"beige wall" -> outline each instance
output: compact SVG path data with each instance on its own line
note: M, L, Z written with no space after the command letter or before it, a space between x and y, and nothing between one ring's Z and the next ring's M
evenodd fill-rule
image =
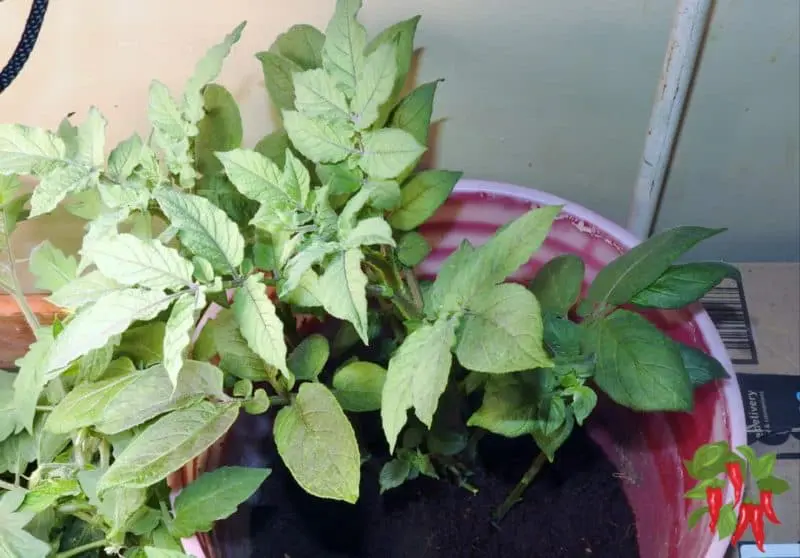
M436 151L438 165L464 170L468 177L507 181L542 189L575 200L623 224L675 3L659 0L494 0L365 0L363 20L372 33L392 22L422 13L417 45L424 47L418 77L422 81L445 76L435 111L442 123ZM800 4L797 0L719 0L698 84L668 187L660 226L688 223L730 227L732 231L696 254L737 260L798 259L800 93L798 32ZM245 117L246 140L250 145L272 128L260 68L252 53L267 48L278 33L295 23L307 22L324 28L335 0L52 0L40 39L24 72L0 97L0 120L53 127L71 110L81 114L94 103L109 117L111 142L146 128L146 90L153 77L180 88L200 55L244 18L250 22L219 80L239 98ZM32 0L0 1L0 61L11 55ZM60 245L74 245L74 225L60 215L22 231L21 252L48 231L57 230Z

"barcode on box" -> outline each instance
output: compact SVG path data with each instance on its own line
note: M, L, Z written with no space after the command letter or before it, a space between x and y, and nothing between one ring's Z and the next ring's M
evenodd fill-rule
M741 282L736 279L726 278L703 298L701 302L716 326L734 364L759 364L749 315Z

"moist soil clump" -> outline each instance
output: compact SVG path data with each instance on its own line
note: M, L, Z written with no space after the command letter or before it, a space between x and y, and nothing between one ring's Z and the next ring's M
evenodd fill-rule
M468 481L478 489L477 495L446 481L421 477L380 495L378 477L383 460L371 459L363 465L360 497L356 506L312 497L296 484L277 455L268 433L267 417L243 417L234 430L225 461L229 464L272 467L272 473L259 491L236 514L218 526L215 536L225 558L639 558L634 515L625 497L617 471L582 429L578 429L558 452L555 463L546 465L525 492L523 501L514 506L498 526L493 525L491 515L518 482L535 456L536 448L529 438L510 440L492 436L484 437L478 448L478 464Z

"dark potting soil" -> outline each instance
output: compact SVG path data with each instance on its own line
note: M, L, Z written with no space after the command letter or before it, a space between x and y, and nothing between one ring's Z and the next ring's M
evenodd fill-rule
M380 496L377 476L382 464L373 459L363 465L360 500L353 505L310 497L298 486L277 457L268 435L269 418L243 416L228 447L233 448L226 463L272 467L272 473L257 494L232 517L217 526L216 538L224 558L639 558L633 514L625 497L616 470L583 431L578 429L558 453L555 463L546 465L525 493L522 502L513 507L497 528L491 522L492 511L504 500L530 465L536 450L531 439L504 440L493 436L483 438L478 449L481 465L469 481L480 490L475 495L448 482L420 477Z

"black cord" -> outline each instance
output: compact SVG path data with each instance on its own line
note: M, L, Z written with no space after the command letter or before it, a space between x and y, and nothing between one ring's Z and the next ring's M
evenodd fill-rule
M28 59L37 39L49 4L49 0L33 0L31 8L20 40L10 60L0 72L0 94L6 89L20 73Z

